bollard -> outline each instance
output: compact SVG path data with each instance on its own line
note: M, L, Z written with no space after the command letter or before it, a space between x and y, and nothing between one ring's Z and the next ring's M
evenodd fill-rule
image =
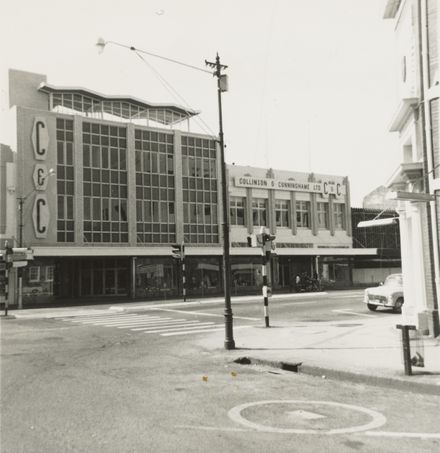
M401 324L395 326L402 331L402 341L403 355L405 375L411 376L412 374L411 352L410 349L410 341L409 330L416 330L416 326L412 325L399 325Z

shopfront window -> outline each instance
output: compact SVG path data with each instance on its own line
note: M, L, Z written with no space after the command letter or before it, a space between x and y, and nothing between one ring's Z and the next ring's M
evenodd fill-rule
M231 286L232 294L236 294L254 292L260 289L263 281L262 276L262 268L261 259L254 257L231 257Z
M54 279L54 262L50 259L34 259L31 265L23 268L23 278L22 287L23 303L25 306L31 304L44 304L51 301L56 294L56 291Z
M137 258L135 272L135 297L142 297L166 299L171 296L175 297L178 293L178 265L170 258L155 258Z
M221 257L186 257L186 273L188 294L205 296L204 295L216 294L220 293L222 286L222 279L220 261L221 261Z

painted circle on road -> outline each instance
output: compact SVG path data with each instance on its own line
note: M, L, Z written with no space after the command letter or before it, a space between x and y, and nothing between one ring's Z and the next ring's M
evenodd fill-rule
M236 422L251 429L263 432L280 433L309 434L338 434L359 432L374 429L383 426L387 420L385 416L378 412L365 408L357 406L334 402L326 401L281 400L268 400L266 401L260 401L242 404L231 409L228 413L229 417ZM247 409L259 406L268 406L270 405L292 405L296 408L300 408L310 406L323 406L328 410L328 406L338 409L352 411L366 415L370 417L371 421L365 424L334 429L315 429L293 428L282 428L256 423L247 419L242 413ZM311 419L318 418L326 418L311 412L299 410L294 412L300 413L311 414L305 418Z

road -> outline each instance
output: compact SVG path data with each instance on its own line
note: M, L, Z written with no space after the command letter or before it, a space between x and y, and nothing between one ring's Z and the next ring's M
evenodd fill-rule
M232 363L221 346L214 352L204 349L202 339L215 334L212 330L222 327L222 303L210 301L200 304L162 306L132 313L103 310L102 316L20 320L2 320L1 383L2 412L1 431L1 451L11 453L120 452L334 452L432 452L440 450L439 417L440 397L320 378L255 366L242 366ZM270 300L270 314L273 325L299 321L304 323L338 319L361 319L365 316L394 316L386 312L369 313L359 301L359 292L337 292L326 295L309 295ZM235 335L248 325L263 324L262 300L233 303ZM425 436L410 437L410 433L425 433Z

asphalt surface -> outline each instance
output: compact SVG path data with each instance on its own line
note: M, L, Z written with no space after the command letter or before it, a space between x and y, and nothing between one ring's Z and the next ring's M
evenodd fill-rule
M158 308L131 313L102 311L106 318L77 316L46 319L28 319L2 320L1 381L2 416L1 423L1 451L42 453L77 452L260 452L319 452L326 451L432 452L440 450L439 415L440 397L314 377L253 365L244 366L233 363L220 344L217 352L203 348L203 339L218 334L212 324L199 325L207 322L222 323L222 304L212 303ZM271 302L271 321L275 324L293 320L306 322L333 319L361 319L363 315L370 315L358 300L358 295L345 293L328 297L315 296ZM262 305L257 301L234 304L236 335L248 325L263 324ZM187 330L166 328L164 316L174 322L189 320L198 324ZM134 319L127 314L152 317L133 326ZM393 316L389 313L375 313L374 316ZM164 334L191 331L195 332L176 335Z

